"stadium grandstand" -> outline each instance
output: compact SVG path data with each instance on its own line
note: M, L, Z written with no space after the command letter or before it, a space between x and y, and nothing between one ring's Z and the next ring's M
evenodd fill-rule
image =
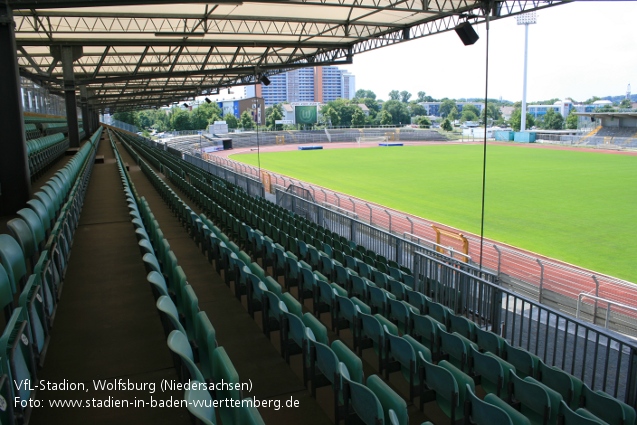
M260 179L203 159L201 141L187 140L177 149L100 122L99 114L165 106L236 85L249 85L281 72L308 66L349 64L355 54L434 34L473 24L567 3L560 1L463 1L393 2L382 0L266 1L262 2L139 0L7 0L0 5L0 129L0 300L5 313L0 338L0 424L340 424L634 424L637 401L637 344L631 339L548 306L501 284L497 273L387 232L336 210L322 208L308 191L291 186L272 200ZM52 98L64 99L65 116L47 110ZM335 131L334 139L361 140L360 132ZM604 314L594 304L593 318ZM31 90L20 84L28 78Z

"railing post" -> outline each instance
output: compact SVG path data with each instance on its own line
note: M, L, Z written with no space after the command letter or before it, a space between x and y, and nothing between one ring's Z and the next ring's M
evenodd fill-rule
M400 265L404 265L403 256L403 244L401 239L397 238L396 239L396 253L395 251L396 258L396 262Z
M540 259L536 259L536 260L540 267L541 271L540 276L539 292L538 299L539 297L539 302L542 303L543 289L544 268L544 266Z
M634 408L637 407L637 348L631 346L628 363L628 366L627 380L626 385L625 402Z
M412 272L414 277L414 289L420 293L424 293L424 285L421 285L420 278L420 260L419 256L416 251L414 251L413 258L413 268Z
M333 195L337 198L337 205L340 209L340 198L334 191Z
M413 236L414 232L414 224L410 217L408 216L404 217L409 221L411 229L410 228L410 232Z
M372 223L372 209L369 204L366 203L365 205L368 207L370 213L369 220L370 226Z
M325 191L321 188L320 189L321 191L324 195L324 202L327 202L327 195Z
M496 244L493 244L493 246L496 251L498 255L497 273L498 277L500 277L501 269L501 251Z
M392 218L390 213L386 210L384 210L387 215L388 215L389 225L389 233L391 233L392 225Z
M352 204L353 208L353 212L356 213L356 204L350 197L349 199Z
M596 276L592 274L592 279L594 280L595 284L595 296L599 298L599 283ZM597 317L598 311L598 301L596 298L594 308L594 314L593 323L596 324Z

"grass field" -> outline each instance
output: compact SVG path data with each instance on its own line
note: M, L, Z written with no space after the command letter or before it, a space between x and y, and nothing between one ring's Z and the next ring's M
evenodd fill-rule
M637 283L637 156L630 156L548 149L531 149L518 146L488 146L485 221L485 236L500 241ZM470 232L479 233L482 171L482 145L431 145L408 147L295 151L261 154L261 167L316 184ZM232 155L235 160L254 165L258 162L255 154Z

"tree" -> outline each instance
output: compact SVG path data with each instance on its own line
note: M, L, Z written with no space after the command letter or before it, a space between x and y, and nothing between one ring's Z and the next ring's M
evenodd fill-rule
M376 98L376 94L372 91L370 90L358 89L355 94L355 98L362 99L370 99L375 100Z
M460 119L461 122L465 122L469 121L474 122L478 121L478 115L470 108L463 108L463 110Z
M456 107L454 106L448 114L447 117L451 122L453 122L458 119L460 114L459 113Z
M440 116L444 118L447 118L452 109L457 108L455 100L452 100L445 98L441 103L439 110Z
M570 112L566 119L566 128L569 129L577 129L578 125L578 117L575 112L576 112L575 108L572 108Z
M425 108L421 105L417 103L412 101L409 105L409 109L411 117L418 116L422 116L427 115Z
M559 112L555 112L554 108L548 108L548 109L542 121L542 128L547 129L557 130L561 130L563 127L564 120L562 116Z
M338 126L340 123L340 116L338 112L332 106L326 105L327 106L322 109L322 114L325 118L328 123L332 126Z
M623 109L631 109L632 107L632 103L630 99L626 98L625 98L620 102L619 107Z
M511 115L510 122L511 127L515 131L520 131L521 123L521 109L515 108ZM534 116L527 112L526 125L527 129L535 125L535 121Z
M383 109L390 113L392 117L393 124L397 125L402 124L409 123L411 117L409 111L406 104L401 102L398 100L389 100L383 104Z
M417 94L417 102L421 103L422 102L426 102L426 92L422 91L419 91Z
M249 130L255 128L256 124L252 117L251 113L247 110L245 110L241 115L239 119L239 124L238 122L239 127L245 130Z
M361 108L359 107L355 107L353 112L351 121L351 125L355 127L361 127L365 125L366 119L365 115Z
M269 129L278 130L281 126L281 124L276 125L276 120L283 120L283 115L281 109L281 104L276 104L266 109L266 123Z
M428 117L424 116L421 116L417 118L416 122L419 126L421 128L428 128L431 126L431 122Z
M236 117L232 114L230 113L226 113L228 114L224 115L223 119L226 123L228 125L229 129L234 129L238 128L238 121Z
M485 113L486 113L487 118L491 118L495 123L501 119L502 115L500 106L498 104L489 102L481 115L481 121L485 123Z
M449 119L444 119L441 125L441 128L445 131L452 131L453 129L452 125Z
M404 103L408 103L412 95L408 91L404 90L400 92L400 100Z
M464 106L463 104L462 110L463 114L466 112L472 112L476 117L480 115L480 111L479 110L475 105L471 104L465 104Z
M392 123L392 116L387 110L383 109L377 116L380 125L391 125Z
M136 113L132 111L126 111L122 112L118 112L113 115L113 119L119 121L129 124L134 125L136 125Z
M221 115L221 110L216 103L204 103L195 108L190 114L191 128L197 130L205 129L209 123L211 118L215 115Z
M400 93L396 90L392 90L391 92L390 90L389 96L390 100L399 100L400 98Z
M188 112L178 107L174 107L176 108L172 108L170 119L170 124L171 128L177 131L190 130L191 126L190 117Z

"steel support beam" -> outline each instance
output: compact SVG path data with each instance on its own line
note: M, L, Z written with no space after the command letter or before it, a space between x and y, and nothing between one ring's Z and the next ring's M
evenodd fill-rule
M90 114L88 104L88 91L86 86L80 86L80 101L82 114L83 130L88 137L90 134L90 118L89 120Z
M63 70L64 86L65 100L68 129L69 147L79 147L80 143L78 130L77 105L75 89L76 90L73 66L73 48L70 46L61 46L61 57Z
M30 199L31 185L26 146L23 111L21 98L20 81L18 66L14 28L14 23L11 10L3 1L0 5L0 59L0 100L0 127L3 133L0 139L0 199L0 215L5 216L14 215L16 211L26 206L26 202Z

